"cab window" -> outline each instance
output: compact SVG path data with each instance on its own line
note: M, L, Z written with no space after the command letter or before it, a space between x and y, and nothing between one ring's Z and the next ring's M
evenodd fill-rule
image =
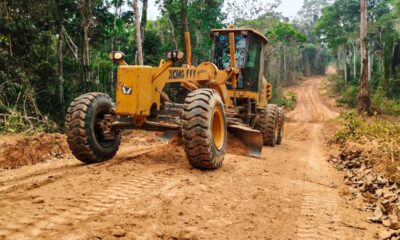
M248 83L248 89L252 91L258 91L260 75L260 69L261 65L260 62L262 47L261 43L254 38L255 37L250 37L249 40L249 46L247 62L243 72L244 77Z
M219 69L224 69L231 66L230 60L229 35L219 35L215 40L213 61ZM235 64L237 68L242 68L245 66L246 52L246 38L242 36L235 36Z

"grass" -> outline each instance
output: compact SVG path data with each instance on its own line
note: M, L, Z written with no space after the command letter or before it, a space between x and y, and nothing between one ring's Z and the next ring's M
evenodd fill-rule
M341 116L340 121L343 128L339 129L330 143L337 143L343 146L354 143L358 144L362 148L364 156L370 160L377 168L385 172L388 177L396 179L400 179L400 123L398 120L390 119L385 119L381 117L364 118L360 117L353 111L349 111Z
M283 95L278 98L274 98L277 100L272 101L275 103L280 106L284 106L285 108L292 109L292 110L296 107L297 99L296 93L295 93L292 91L288 91L287 93Z
M8 114L0 114L0 133L6 133L4 134L15 133L30 133L28 134L43 132L55 132L58 128L57 124L46 117L44 117L42 121L36 118L24 116L21 112L17 111L14 109L8 109Z

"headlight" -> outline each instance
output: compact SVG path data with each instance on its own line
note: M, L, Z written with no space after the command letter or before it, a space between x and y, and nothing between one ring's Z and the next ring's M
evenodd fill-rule
M109 55L109 59L113 61L119 60L123 60L125 55L123 54L125 53L118 51L114 51L116 52L110 52Z
M170 60L176 61L177 60L181 60L185 57L184 56L183 52L179 51L169 51L167 54L167 58Z

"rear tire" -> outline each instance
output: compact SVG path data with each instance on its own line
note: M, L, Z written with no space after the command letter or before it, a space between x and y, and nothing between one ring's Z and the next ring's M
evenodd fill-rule
M210 89L199 89L189 93L185 100L185 106L182 121L182 128L183 142L187 158L193 167L201 169L215 169L220 168L224 159L227 142L227 126L224 105L217 91Z
M120 141L121 136L119 132L114 132L115 138L111 140L103 139L101 132L97 127L96 122L102 119L104 115L109 113L114 106L113 102L109 96L103 93L87 93L76 98L71 104L68 110L65 122L67 139L68 144L74 156L79 160L87 164L101 162L113 158L119 149Z
M284 113L284 108L282 107L278 107L278 133L276 143L278 145L280 145L282 142L284 131L285 118Z
M261 110L260 115L260 117L257 125L257 129L262 132L263 138L264 146L268 146L273 147L276 145L278 135L277 132L277 123L278 117L277 112L278 110L276 105L272 104L268 104L267 108L265 110Z

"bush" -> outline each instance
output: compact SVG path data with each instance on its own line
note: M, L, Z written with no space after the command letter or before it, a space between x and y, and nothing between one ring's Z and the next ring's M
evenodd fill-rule
M330 88L331 92L337 95L341 93L345 90L345 86L346 86L344 79L339 75L332 75L328 76L328 81Z
M373 168L379 172L382 172L391 179L400 179L400 122L394 119L381 119L377 117L367 118L360 118L353 110L341 116L340 120L343 124L344 127L337 132L330 143L339 143L342 147L342 149L351 149L358 148L361 152L362 157L368 160L368 162L372 164Z
M400 100L390 99L387 98L383 90L379 89L371 98L373 106L377 108L379 112L389 115L400 115Z
M351 111L341 116L340 120L343 124L344 127L336 133L331 143L338 143L343 144L350 141L356 142L365 145L371 144L373 141L375 147L379 150L382 158L391 159L392 161L400 159L400 124L398 121L381 119L375 118L365 119L358 117L354 111Z
M284 106L286 108L290 109L294 109L296 105L297 99L296 93L289 91L284 95L274 96L272 100L273 103L275 103L280 106Z
M27 130L30 126L31 125L26 125L26 121L24 119L21 114L15 111L11 111L10 114L4 115L3 115L1 120L0 121L1 125L0 126L0 132L11 133L21 132Z
M36 118L26 116L19 112L14 109L7 109L7 113L2 113L0 120L0 133L16 133L25 132L29 133L46 132L55 132L58 128L56 123L48 119L48 117L43 117L41 120Z
M337 101L338 106L341 106L346 105L351 108L353 108L357 106L357 98L359 90L360 89L356 86L351 85L347 87L342 94L342 95Z
M331 96L334 97L338 97L337 101L336 101L338 106L340 107L345 106L352 108L356 107L357 105L357 98L359 89L357 85L357 83L351 82L350 82L346 84L342 76L338 75L331 75L329 76L328 77L329 91Z
M342 115L341 114L340 120L342 124L344 127L336 133L334 137L331 142L332 143L344 143L348 140L353 140L358 138L359 134L359 130L362 123L361 119L357 117L357 115L355 111L350 111L346 113Z

